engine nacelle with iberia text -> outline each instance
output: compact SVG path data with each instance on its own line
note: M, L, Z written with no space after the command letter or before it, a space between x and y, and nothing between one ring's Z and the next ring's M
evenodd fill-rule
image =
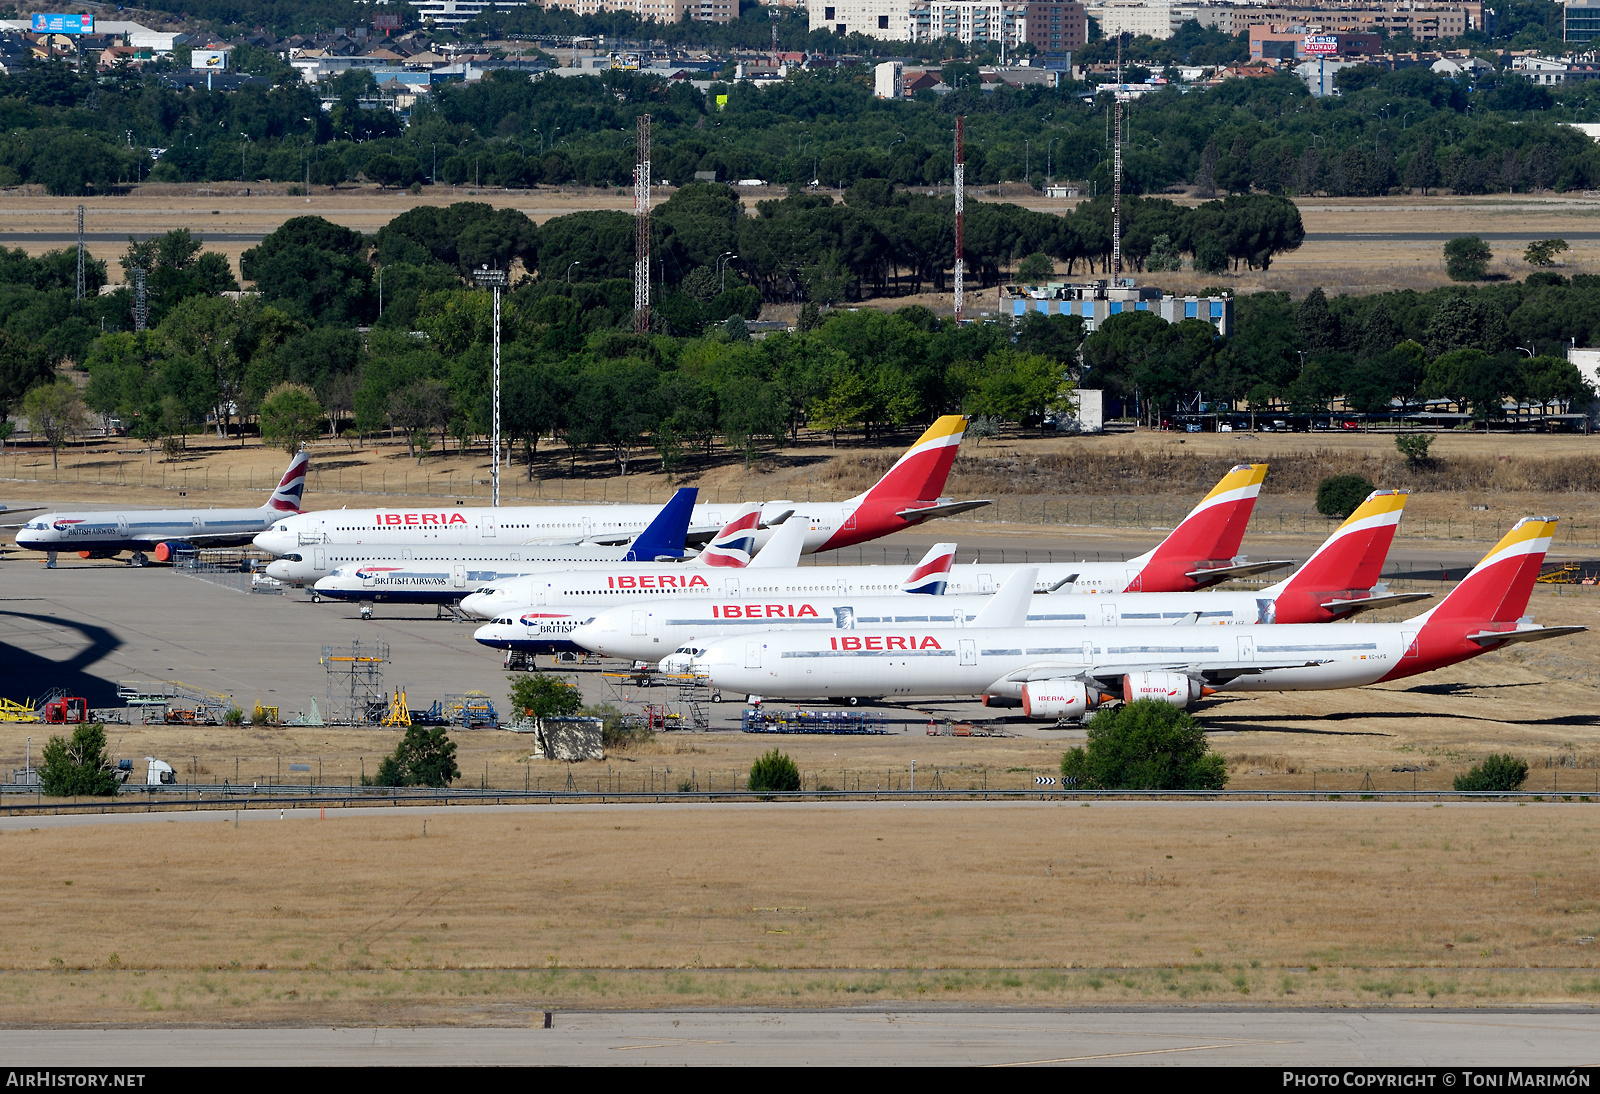
M1123 700L1128 703L1147 698L1183 709L1209 692L1200 682L1180 673L1153 671L1128 673L1123 680Z

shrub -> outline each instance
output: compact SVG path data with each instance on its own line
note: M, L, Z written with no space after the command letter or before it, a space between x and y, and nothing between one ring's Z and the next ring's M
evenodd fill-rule
M1346 518L1365 501L1375 488L1369 480L1358 474L1344 474L1324 478L1318 485L1315 504L1318 512L1326 516L1341 519Z
M455 760L456 744L449 739L443 727L431 728L411 726L393 754L382 759L376 775L362 779L364 785L386 787L415 786L446 787L461 774Z
M1429 453L1436 435L1429 433L1403 433L1396 436L1396 448L1413 467L1426 464L1430 458Z
M244 713L242 709L238 707L232 707L224 713L224 724L230 726L241 726L244 721Z
M602 743L605 749L618 751L653 742L655 737L654 730L647 724L628 720L618 708L607 702L582 708L582 714L602 719Z
M1447 274L1452 280L1461 281L1484 280L1488 274L1488 264L1493 256L1489 246L1479 237L1474 235L1453 238L1444 245L1444 254Z
M1556 255L1569 251L1569 244L1562 238L1531 241L1525 250L1524 259L1530 265L1547 268L1556 265Z
M1035 252L1024 257L1018 265L1016 279L1023 283L1033 283L1045 281L1054 274L1054 266L1050 257L1042 252Z
M43 793L52 796L103 796L117 794L119 782L107 754L105 731L102 723L76 726L70 743L63 736L52 736L46 745L38 772Z
M1179 708L1154 700L1139 700L1129 704L1102 709L1089 721L1087 747L1072 748L1061 761L1061 775L1084 789L1222 789L1227 783L1226 763L1221 755L1210 751L1202 730L1193 717Z
M798 791L801 787L801 778L796 764L786 755L774 749L760 757L753 763L748 780L749 789L753 791Z
M573 715L582 708L582 697L578 688L560 677L535 673L507 678L511 684L509 699L512 710L532 718Z
M1464 792L1506 792L1520 790L1528 776L1528 764L1519 758L1506 754L1493 754L1465 774L1457 776L1453 782L1454 790Z

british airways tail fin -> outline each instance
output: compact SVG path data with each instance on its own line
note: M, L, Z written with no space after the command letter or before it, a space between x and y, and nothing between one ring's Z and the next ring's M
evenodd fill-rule
M685 541L697 494L697 488L680 488L645 529L634 540L622 561L650 561L661 558L683 558Z
M270 499L261 508L283 514L300 514L309 461L309 453L303 450L295 454Z
M697 564L718 567L742 568L749 565L755 549L755 532L760 522L761 506L756 503L748 503L741 507L734 519L726 525L707 545L696 559Z
M945 591L948 581L948 576L955 557L957 545L953 543L939 543L934 545L902 583L901 591L907 593L942 595Z

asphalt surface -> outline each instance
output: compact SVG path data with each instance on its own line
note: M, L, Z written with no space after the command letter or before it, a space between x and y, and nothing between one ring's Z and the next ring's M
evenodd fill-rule
M1336 242L1432 241L1445 241L1468 233L1462 232L1435 232L1307 233L1304 238L1305 243ZM1499 232L1478 231L1470 233L1486 241L1529 240L1552 238L1561 238L1568 241L1600 239L1600 232L1538 232L1534 231L1514 232Z
M543 1011L528 1009L521 1028L118 1029L0 1030L0 1055L13 1067L108 1067L123 1072L158 1066L248 1066L607 1065L622 1066L897 1065L1057 1066L1082 1065L1413 1067L1592 1066L1600 1052L1600 1013L1575 1010L1451 1011L1100 1010L1066 1011L979 1009L788 1011L756 1010L630 1012L554 1012L549 1029L543 1028Z

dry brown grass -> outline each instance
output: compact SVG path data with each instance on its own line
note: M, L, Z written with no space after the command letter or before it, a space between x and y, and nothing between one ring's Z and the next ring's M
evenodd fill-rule
M519 1021L526 1007L752 1004L832 1005L904 997L969 1002L1240 1001L1278 1004L1587 1001L1599 988L1600 887L1594 846L1600 813L1586 806L1083 806L734 808L432 815L372 816L135 824L11 831L0 836L12 880L8 928L0 946L0 1023L123 1022Z

